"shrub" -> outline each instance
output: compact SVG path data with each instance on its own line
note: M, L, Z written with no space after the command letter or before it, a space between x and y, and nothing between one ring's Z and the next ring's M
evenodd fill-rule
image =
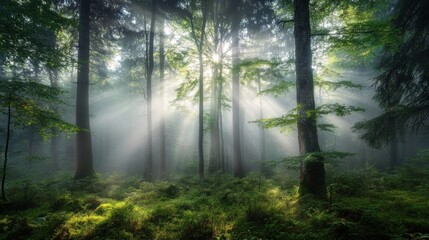
M213 239L214 235L214 230L212 221L210 217L207 213L198 214L193 212L187 211L184 216L181 222L178 226L179 231L178 235L178 239L183 240L208 240Z
M168 186L164 186L159 189L159 192L160 196L167 198L171 198L169 199L175 198L179 196L180 190L177 186L173 184L169 184Z

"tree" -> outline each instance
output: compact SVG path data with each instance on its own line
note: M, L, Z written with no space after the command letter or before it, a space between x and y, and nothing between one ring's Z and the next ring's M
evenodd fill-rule
M232 17L231 21L232 55L232 98L233 126L233 175L236 177L243 177L245 176L242 160L241 151L240 128L240 63L239 40L239 36L241 17L241 0L239 1L234 1L231 5L231 9Z
M395 141L404 137L406 132L418 133L422 129L427 129L427 121L429 117L429 62L426 55L429 51L429 41L428 37L429 31L429 1L419 0L407 1L401 0L395 3L392 24L395 30L386 32L388 38L396 40L388 42L383 49L381 58L378 64L378 69L382 72L375 80L375 89L376 93L375 98L384 110L384 113L372 119L355 124L354 129L361 132L361 138L367 142L370 146L376 147L380 147L384 144L391 143L394 150ZM393 157L392 161L397 161Z
M193 0L184 2L183 8L179 10L181 16L185 21L185 26L189 26L191 31L191 38L197 49L198 57L199 72L198 81L198 99L199 103L198 124L198 167L199 177L203 179L205 170L204 163L204 147L203 143L204 137L204 65L203 58L206 34L206 29L208 10L208 0L203 0L199 1ZM201 11L201 16L196 12Z
M159 60L160 82L161 87L160 90L160 108L161 106L160 115L160 125L159 129L160 141L160 178L165 180L166 176L166 150L165 125L165 121L164 117L165 117L164 111L165 111L164 101L165 69L165 18L162 18L160 22L159 45Z
M297 125L298 129L298 135L299 151L302 155L316 152L320 152L320 149L318 140L316 120L314 116L308 116L308 111L315 111L314 90L312 63L311 38L309 0L294 0L294 25L296 68L296 80L298 119ZM326 193L325 172L323 158L315 155L309 155L302 164L300 172L300 194L311 194L319 198L326 198Z
M52 166L54 170L58 170L59 168L59 152L60 148L59 143L60 139L58 135L58 131L56 129L52 129L52 135L50 146L50 150L51 156ZM49 79L50 81L50 86L54 88L58 88L59 86L59 76L58 69L54 68L48 68ZM51 32L51 33L48 40L51 44L51 48L56 49L57 47L57 37L55 32ZM54 112L58 114L58 106L53 106L53 108Z
M61 120L58 114L53 108L53 104L57 104L61 102L59 97L63 91L58 88L54 88L32 81L26 81L23 79L8 79L11 81L4 81L0 82L0 98L1 106L7 109L6 114L7 118L4 162L3 165L3 172L1 188L3 201L6 199L4 186L5 184L9 145L13 126L34 126L38 129L40 134L46 139L54 137L52 130L53 128L55 133L62 131L69 134L77 131L77 128L70 124Z
M69 26L71 22L52 9L50 2L35 0L33 1L1 1L0 6L0 50L0 79L0 102L2 107L6 108L7 121L5 157L3 165L2 188L2 198L6 199L4 186L6 178L9 144L12 130L18 126L36 126L42 136L46 139L55 135L51 130L73 132L77 131L75 127L61 120L51 105L60 103L59 95L63 92L58 88L46 86L36 82L34 78L25 74L8 76L8 70L15 71L19 66L29 62L43 64L52 69L57 69L67 62L64 55L57 49L52 47L46 38L49 32L61 31L64 27Z
M223 170L223 153L222 120L223 89L223 84L224 80L223 73L223 50L223 40L224 42L226 33L229 29L228 22L229 22L225 15L225 11L228 7L225 1L217 0L212 2L211 18L213 34L212 56L213 66L213 72L211 88L211 95L210 118L209 124L210 130L210 144L209 165L208 169L209 173L214 173Z
M153 143L152 114L152 76L154 68L154 43L156 23L156 11L157 9L156 4L156 0L152 0L151 15L150 27L149 34L149 38L148 61L148 66L146 79L147 83L147 133L148 131L147 157L145 167L145 177L148 182L153 180Z
M204 129L204 76L203 53L203 48L205 36L205 32L207 17L207 0L202 0L202 4L201 6L203 14L202 19L200 39L195 42L198 46L199 74L199 135L198 139L199 159L199 177L202 178L204 177L204 153L203 149ZM193 29L193 33L195 40L197 37Z
M79 9L79 28L78 63L78 70L76 94L76 126L82 129L77 133L76 140L76 167L75 178L78 179L93 176L95 173L93 165L93 161L89 114L89 73L90 51L90 18L91 0L81 1Z

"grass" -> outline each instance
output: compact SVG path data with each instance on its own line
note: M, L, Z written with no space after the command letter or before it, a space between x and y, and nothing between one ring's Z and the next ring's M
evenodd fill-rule
M297 193L296 182L287 182L268 179L252 174L246 178L238 179L225 175L215 175L202 180L187 177L165 182L147 183L140 178L121 175L102 175L95 179L76 181L66 174L45 180L12 182L8 187L11 200L2 203L0 214L0 239L188 239L377 239L422 239L429 236L429 185L426 178L413 181L413 187L399 185L402 178L408 178L401 173L388 174L364 171L330 173L329 183L331 196L330 202L320 202L307 197L300 198ZM408 185L410 181L401 181Z

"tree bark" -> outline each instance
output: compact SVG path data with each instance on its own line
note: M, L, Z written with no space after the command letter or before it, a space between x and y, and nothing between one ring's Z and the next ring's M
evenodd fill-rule
M203 47L205 35L205 31L207 16L207 0L203 0L202 5L203 16L201 29L201 33L198 46L199 62L199 134L198 141L199 163L199 177L202 178L204 177L204 153L203 149L204 123L204 77L203 54Z
M294 15L295 27L294 25L295 44L296 70L297 100L297 104L299 113L299 117L297 125L298 129L298 133L299 151L301 155L320 151L317 132L316 120L314 116L307 116L307 112L315 109L313 76L312 67L311 36L309 6L309 0L294 0L295 8ZM300 195L311 194L318 198L326 198L326 193L325 172L323 158L310 155L304 161L301 167L300 176Z
M210 125L210 150L209 169L209 173L213 173L217 172L221 170L220 157L220 145L219 122L219 115L217 106L218 100L217 101L218 93L217 75L218 69L215 69L216 75L215 73L214 79L212 93L211 118Z
M60 137L58 136L59 132L55 129L52 129L52 136L50 144L50 149L52 166L53 170L58 170L59 168L59 145ZM51 87L57 88L59 86L58 81L58 70L54 68L55 69L48 69L49 76L50 82ZM55 32L51 32L50 35L51 46L52 48L56 48L57 41ZM55 113L58 113L58 106L53 106Z
M165 68L165 50L164 46L165 42L164 30L165 24L165 18L161 18L159 42L160 46L159 52L160 56L160 86L161 84L160 93L160 133L159 131L160 137L160 178L165 180L166 176L166 151L165 128L165 121L164 116L165 118L164 110L165 112L164 100Z
M220 76L220 62L214 62L213 70L212 89L211 104L210 115L211 119L210 124L210 147L209 170L208 168L209 173L215 173L221 171L221 167L220 156L221 158L220 149L220 144L219 121L219 106L218 108L219 100L219 90L220 92L219 82L221 81ZM213 13L214 29L214 37L213 52L216 53L218 52L219 42L219 29L218 10L217 3L215 0L213 3L214 15Z
M232 20L231 24L232 50L232 95L233 101L232 105L233 121L233 175L236 177L245 177L242 161L241 149L240 130L240 81L239 77L240 73L240 69L239 64L240 64L239 45L239 34L241 18L240 13L240 1L237 0L232 2Z
M263 175L268 176L269 174L269 170L268 166L266 162L266 147L265 128L262 126L260 126L259 129L260 150L260 161L261 171ZM262 96L259 96L259 118L262 119L264 118L263 105ZM258 87L258 92L262 92L261 79L259 72L257 81Z
M40 141L41 141L38 135L38 132L36 126L32 125L30 125L27 130L28 134L28 152L30 157L32 157L36 156L40 154ZM34 81L40 83L39 75L41 70L40 71L40 66L38 61L35 61L31 64L33 65L34 73ZM32 163L32 159L30 158L29 162L29 167L31 167Z
M77 89L76 90L76 124L81 130L77 133L76 140L76 167L75 178L78 179L93 176L95 173L93 166L93 162L92 145L90 128L89 105L89 72L90 50L90 6L91 0L80 1L79 32L78 63Z
M223 136L223 118L222 107L223 87L223 55L221 52L219 71L219 85L218 98L219 128L219 142L220 160L221 168L222 172L226 172L225 159L224 134ZM221 50L222 52L222 48L221 46Z
M0 81L2 81L6 79L4 68L6 63L6 57L4 53L0 53Z
M391 170L395 169L396 166L397 168L398 162L398 141L396 137L395 138L391 140L390 145L390 168Z
M153 181L153 142L152 119L152 77L154 66L154 41L156 25L156 0L152 0L152 12L149 39L148 65L147 74L147 132L148 136L147 141L148 141L147 150L147 157L145 167L145 179L148 181Z
M59 142L60 140L59 133L56 129L52 129L52 136L50 144L50 149L52 165L53 170L58 170L59 168ZM54 69L49 69L49 75L51 87L58 87L58 70ZM58 113L58 106L54 106L54 109L55 113Z
M5 151L4 156L3 173L1 187L2 195L2 199L5 200L6 200L5 190L6 170L8 158L8 154L10 138L10 134L11 116L11 108L12 94L9 95L8 104L8 112L7 119L6 136Z

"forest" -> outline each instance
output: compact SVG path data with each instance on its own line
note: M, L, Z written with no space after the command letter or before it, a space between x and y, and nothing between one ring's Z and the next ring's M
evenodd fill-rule
M424 0L0 0L0 167L1 183L0 216L0 239L95 239L216 240L357 239L429 239L429 1Z

